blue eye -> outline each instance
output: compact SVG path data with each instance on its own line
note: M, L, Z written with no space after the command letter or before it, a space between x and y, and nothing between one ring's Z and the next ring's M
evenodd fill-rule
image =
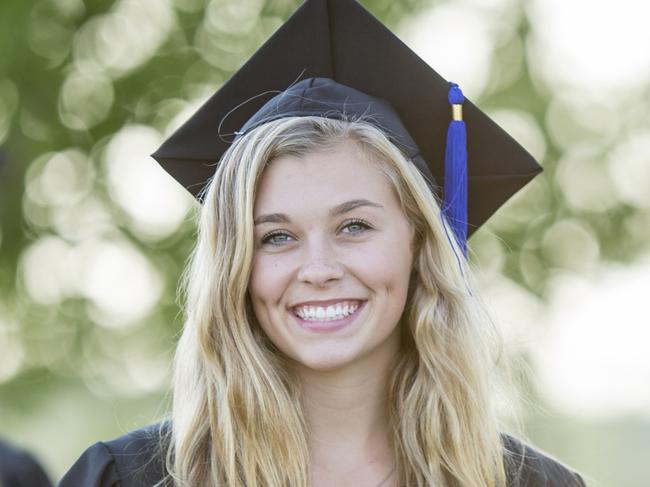
M281 246L290 242L293 237L286 232L281 230L275 230L264 235L260 240L262 245L269 244L276 246ZM345 232L341 232L352 236L361 234L368 230L372 229L372 227L367 221L358 219L348 221L341 227L341 231L345 229L351 229L351 231Z
M359 234L365 232L373 227L367 222L359 219L355 219L345 223L341 230L348 229L351 230L343 233L352 234Z
M262 237L261 242L263 244L269 243L273 245L282 245L288 242L291 236L286 233L277 231L279 232L271 232Z

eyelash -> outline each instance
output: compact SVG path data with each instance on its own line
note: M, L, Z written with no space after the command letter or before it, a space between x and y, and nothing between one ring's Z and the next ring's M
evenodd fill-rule
M364 228L363 230L358 232L354 232L353 236L367 230L372 229L372 226L366 221L362 219L353 219L347 221L342 225L341 229L345 228L352 225L358 225ZM273 237L283 235L290 236L287 232L278 230L277 231L273 231L266 234L261 238L261 243L264 244L270 243L270 239Z

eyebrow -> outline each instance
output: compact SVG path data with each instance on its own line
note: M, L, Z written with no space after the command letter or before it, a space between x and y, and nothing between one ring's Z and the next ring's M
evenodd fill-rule
M384 209L383 205L364 199L355 199L340 204L330 209L328 214L332 217L340 215L351 211L362 206L369 206ZM290 219L286 214L280 213L273 213L259 216L254 221L254 225L259 225L265 223L290 223Z

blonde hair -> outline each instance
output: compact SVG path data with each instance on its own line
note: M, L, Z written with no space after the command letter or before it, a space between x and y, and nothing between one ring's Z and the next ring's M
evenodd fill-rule
M247 293L254 251L252 218L256 190L265 166L281 155L299 156L351 140L390 180L405 214L415 228L414 259L410 291L402 321L402 355L390 378L388 396L392 434L391 443L395 453L399 486L505 486L504 454L491 395L493 360L490 352L498 337L474 292L469 270L441 217L439 203L419 171L379 129L361 120L336 120L317 117L292 117L269 122L247 133L231 146L219 164L205 194L200 214L198 240L181 285L187 296L185 326L177 348L174 365L172 409L167 468L174 485L248 487L308 487L310 475L306 428L297 380L256 321Z

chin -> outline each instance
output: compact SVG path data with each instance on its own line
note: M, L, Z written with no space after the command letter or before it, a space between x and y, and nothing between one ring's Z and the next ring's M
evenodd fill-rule
M324 353L320 352L312 355L293 356L292 359L298 366L320 372L332 372L344 369L346 367L352 365L357 357L347 355L332 353Z
M293 353L286 354L297 367L308 369L320 372L330 372L336 370L349 364L351 361L343 357L336 357L332 354L320 353L316 353L309 355L302 355Z

